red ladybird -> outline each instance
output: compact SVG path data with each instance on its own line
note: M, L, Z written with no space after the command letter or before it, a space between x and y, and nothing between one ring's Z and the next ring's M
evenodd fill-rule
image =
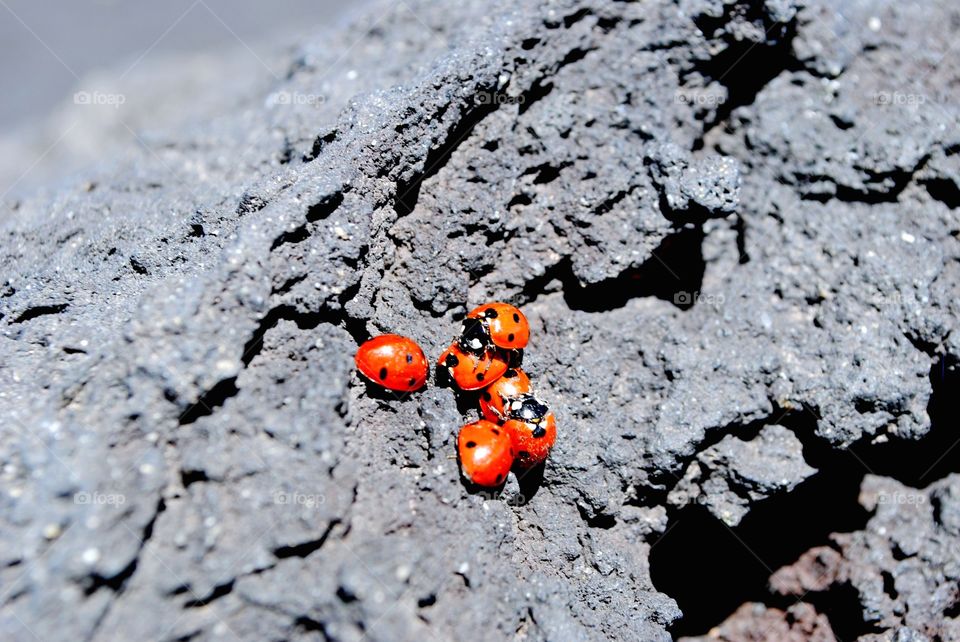
M367 379L386 388L397 391L408 392L421 388L426 382L428 370L428 362L422 350L412 339L394 334L386 334L368 340L358 348L355 357L356 367Z
M517 307L504 303L493 302L482 305L469 312L463 324L460 341L462 349L475 350L489 343L499 348L511 350L522 349L527 345L529 338L529 324L525 316Z
M505 406L508 420L503 424L503 429L509 434L518 465L528 467L545 461L556 440L557 434L555 416L544 403L528 392L510 400Z
M450 376L459 387L464 390L473 390L481 388L497 380L508 368L507 358L503 351L492 349L487 349L478 354L462 350L455 342L441 355L438 364L447 368Z
M488 487L499 486L504 482L513 463L514 453L510 438L505 431L494 423L484 420L479 421L462 426L457 441L459 458L463 475L476 485Z
M506 417L505 403L514 398L531 391L530 380L521 368L509 368L503 375L481 393L479 403L481 412L485 419L496 422L503 421Z

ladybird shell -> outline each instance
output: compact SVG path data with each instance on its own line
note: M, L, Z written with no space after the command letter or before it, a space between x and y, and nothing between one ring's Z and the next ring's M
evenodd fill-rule
M494 423L486 420L480 420L462 427L458 435L457 445L461 469L465 477L478 486L493 487L501 485L506 479L514 461L511 439L505 431Z
M492 343L499 348L508 349L523 349L529 341L529 322L523 313L516 307L509 304L497 302L491 302L479 306L468 313L467 318L482 320Z
M556 441L557 436L556 423L554 415L551 411L538 423L531 423L516 419L511 419L505 422L502 426L509 436L514 450L517 464L523 467L529 467L545 461Z
M506 414L505 404L522 394L529 393L531 389L531 384L529 378L521 368L509 368L504 374L481 392L479 402L480 410L486 420L500 422L506 419Z
M394 334L385 334L368 340L359 347L355 356L356 367L362 375L372 382L390 390L408 392L420 389L426 382L428 371L428 362L421 348L412 339Z
M484 387L495 381L506 372L508 366L507 361L507 356L502 350L489 349L480 354L464 351L455 342L441 355L438 364L446 368L456 385L463 390L476 390Z

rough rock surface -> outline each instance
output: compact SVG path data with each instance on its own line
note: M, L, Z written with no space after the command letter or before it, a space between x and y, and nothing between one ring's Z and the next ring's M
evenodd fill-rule
M756 437L748 442L728 434L717 444L702 450L688 467L682 478L667 496L671 506L681 507L692 501L700 502L715 516L731 526L738 524L753 504L765 498L791 490L817 471L805 463L802 454L802 442L787 428L776 424L764 427Z
M745 604L722 625L713 629L705 636L698 638L682 638L687 642L706 642L710 641L735 642L746 640L761 642L836 642L836 638L830 628L827 618L823 615L818 613L808 604L800 602L791 606L784 611L767 607L762 604Z
M64 188L13 203L2 230L0 301L0 635L6 639L513 639L530 640L669 639L683 596L663 594L650 579L651 549L671 532L685 472L717 461L700 483L739 517L829 470L808 457L939 442L947 425L931 421L930 398L956 390L960 302L957 63L948 53L960 20L951 2L930 2L919 12L894 1L697 0L617 2L574 0L383 3L372 23L300 44L283 81L212 120L142 137L146 148ZM544 471L510 482L494 496L467 491L452 460L455 431L475 410L443 386L399 398L365 386L351 369L356 343L377 332L402 332L438 355L468 307L493 297L525 306L534 334L525 364L559 417L560 440ZM837 545L848 574L879 556L915 555L894 578L899 597L884 598L875 576L849 574L862 600L865 636L952 635L945 618L921 628L901 611L956 617L944 587L956 579L954 553L937 535L957 521L937 508L960 494L960 479L949 477L934 484L925 512L883 513ZM958 466L948 438L941 453L890 467L893 477L914 466L925 485ZM793 617L820 631L824 621L803 605ZM944 590L935 609L923 586ZM891 541L894 525L915 535Z
M832 544L835 548L810 549L793 565L780 569L770 578L774 592L800 597L805 594L829 591L843 585L851 585L857 594L864 623L881 640L883 633L910 634L912 639L935 640L960 640L960 501L960 476L953 475L920 491L886 478L869 476L865 479L860 500L864 507L875 513L864 531L834 535Z

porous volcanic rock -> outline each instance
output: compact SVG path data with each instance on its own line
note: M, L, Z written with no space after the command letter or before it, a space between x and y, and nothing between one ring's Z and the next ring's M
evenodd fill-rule
M756 0L528 0L386 1L353 27L299 43L286 58L287 73L264 91L239 92L232 110L174 130L143 133L141 147L73 181L7 205L0 240L0 638L39 639L665 640L682 611L650 581L650 550L672 525L671 495L691 467L727 457L708 477L738 516L824 470L807 462L807 453L921 443L937 430L927 413L940 371L953 383L960 352L960 277L957 58L944 54L956 38L957 8L940 0L918 12L899 2ZM366 385L352 369L357 343L382 331L408 334L435 359L469 308L492 298L523 306L533 330L524 365L558 417L559 441L545 469L509 481L501 494L475 493L462 483L453 455L457 428L477 413L470 401L433 382L422 392L398 397ZM900 598L884 597L881 580L851 575L876 636L907 626L931 634L896 609L925 605L923 588L955 578L954 548L928 541L929 529L891 540L892 534L837 540L852 570L875 554L915 556L894 579ZM958 520L935 508L956 495L951 481L935 485L923 518L948 531ZM800 609L804 628L827 631L819 615Z

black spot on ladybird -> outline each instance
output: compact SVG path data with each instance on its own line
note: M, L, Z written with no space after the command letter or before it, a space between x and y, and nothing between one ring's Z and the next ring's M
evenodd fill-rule
M484 313L484 316L489 319L497 318L498 314L496 310L492 308L489 308L491 309L487 309Z
M498 484L502 482L503 476L502 474L498 473L495 479L496 483Z
M514 313L513 316L513 320L518 323L520 322L520 318L518 313Z
M509 342L513 342L515 337L516 336L512 333L508 334L508 340Z
M412 377L409 380L408 385L411 386L415 385L416 381L416 378Z
M386 367L382 367L379 372L379 376L380 380L385 380L387 376L388 372Z
M530 453L528 451L522 450L518 452L518 457L522 459L525 459L530 457Z
M491 430L493 434L498 436L500 435L500 431L496 428L492 428Z
M484 373L477 373L476 375L476 379L479 381L483 381L485 377Z
M546 431L543 427L538 425L532 432L532 436L535 438L541 438L546 435Z
M505 378L514 378L518 376L518 372L514 369L511 368L506 371L504 375Z
M489 391L484 391L482 394L484 400L489 401L493 398L492 397Z
M472 441L467 441L465 445L466 448L470 448L471 449L477 446L476 442Z
M406 362L409 364L413 362L413 355L411 354L407 354L406 357Z
M459 365L459 360L457 356L451 353L446 357L444 362L445 366L452 368Z

